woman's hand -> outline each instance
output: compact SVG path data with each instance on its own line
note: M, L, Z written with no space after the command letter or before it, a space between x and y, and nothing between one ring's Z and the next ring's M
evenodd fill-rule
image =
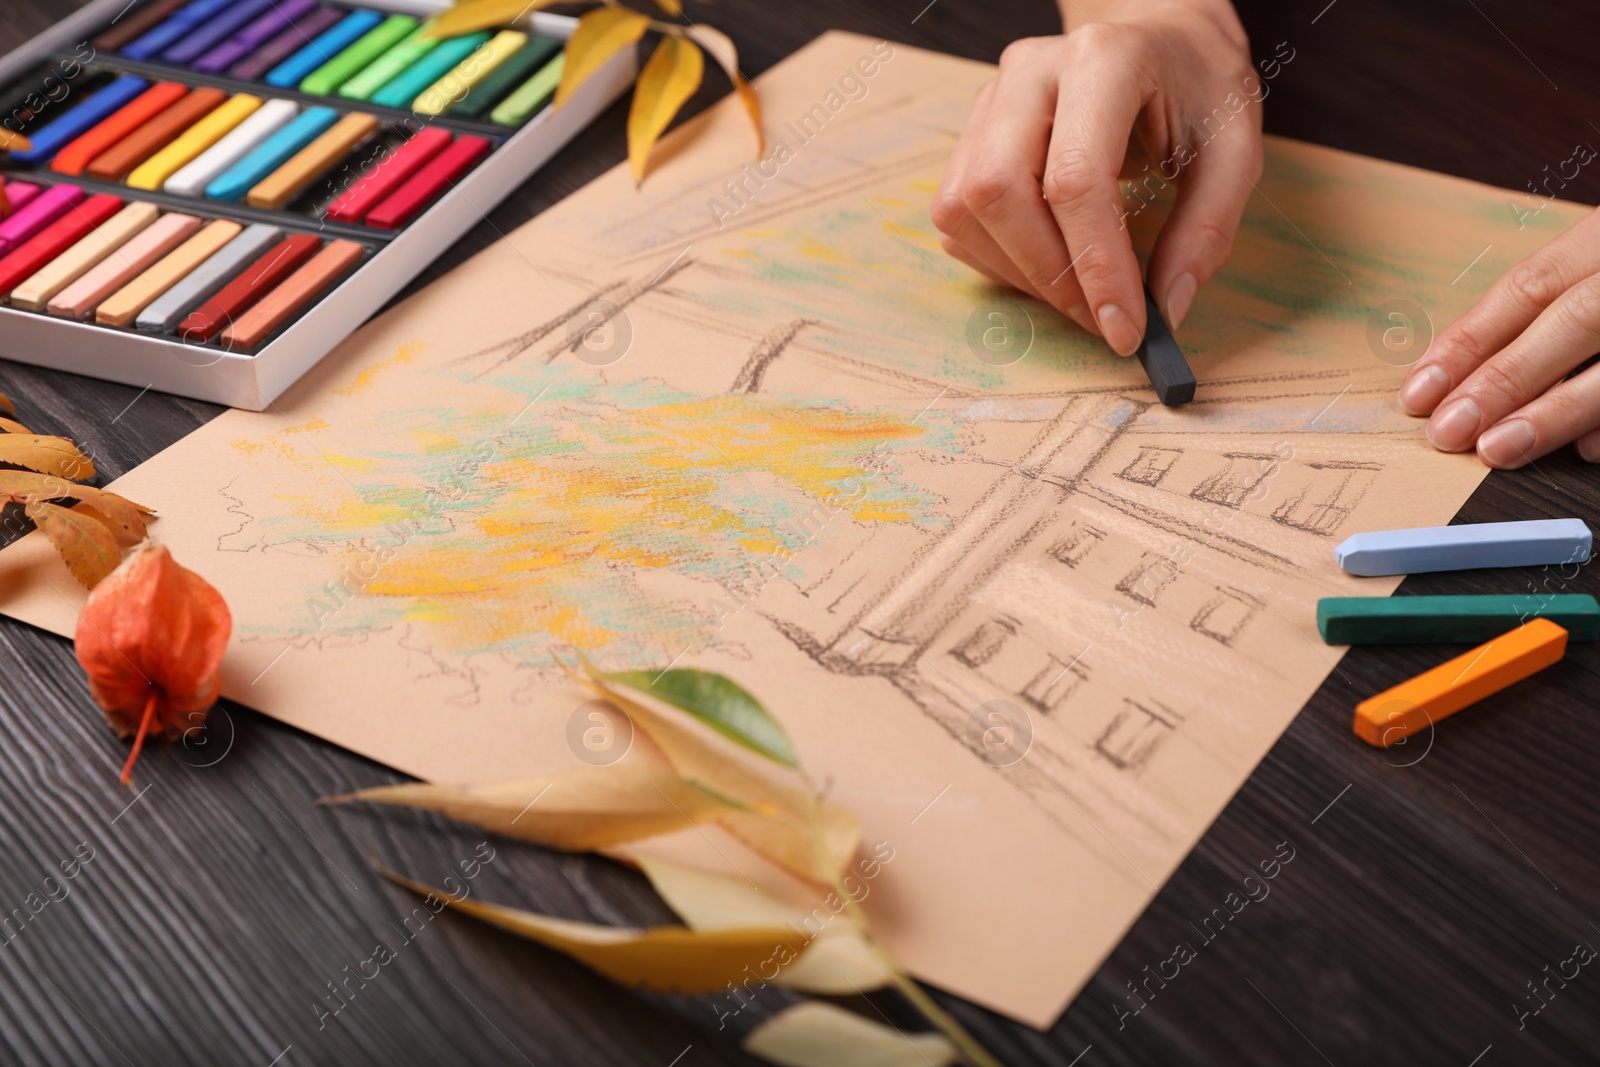
M1268 88L1251 67L1246 36L1228 0L1062 0L1069 32L1063 36L1020 40L1005 49L997 78L979 91L971 117L949 161L931 212L948 252L993 279L1041 298L1106 340L1122 356L1134 353L1145 331L1145 301L1127 223L1169 181L1179 185L1176 202L1148 263L1150 288L1174 329L1185 316L1199 287L1224 264L1262 163L1260 103ZM1118 175L1135 179L1135 197L1125 206Z
M1441 333L1421 360L1412 368L1399 393L1402 406L1412 415L1430 415L1427 437L1440 451L1459 452L1475 447L1482 461L1496 468L1518 468L1574 440L1581 458L1600 463L1600 366L1566 377L1600 350L1600 212L1587 217L1503 276L1474 307Z

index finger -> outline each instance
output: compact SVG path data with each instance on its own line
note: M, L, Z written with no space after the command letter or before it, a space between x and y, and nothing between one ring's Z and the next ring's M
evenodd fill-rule
M1131 355L1141 342L1146 327L1140 270L1126 225L1118 176L1135 122L1145 102L1146 81L1129 60L1114 51L1085 47L1063 75L1042 189L1070 251L1074 273L1104 337L1121 355Z

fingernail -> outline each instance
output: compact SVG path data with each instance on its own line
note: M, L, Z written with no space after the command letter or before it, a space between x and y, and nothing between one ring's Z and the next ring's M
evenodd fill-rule
M1483 434L1478 440L1478 453L1485 462L1494 467L1505 469L1519 467L1529 462L1535 443L1536 433L1530 421L1524 418L1515 418L1496 425Z
M1142 338L1129 317L1118 305L1108 303L1100 306L1096 314L1096 318L1102 334L1113 349L1123 356L1130 356L1137 350Z
M1176 330L1187 314L1198 289L1198 282L1194 274L1186 273L1177 278L1169 287L1166 300L1167 321L1169 328Z
M1400 390L1399 399L1402 408L1411 415L1419 416L1429 414L1453 387L1450 377L1441 367L1432 364L1409 377Z
M1481 412L1470 397L1462 397L1448 404L1434 413L1427 427L1427 437L1434 447L1442 451L1453 452L1461 451L1470 446L1482 423Z

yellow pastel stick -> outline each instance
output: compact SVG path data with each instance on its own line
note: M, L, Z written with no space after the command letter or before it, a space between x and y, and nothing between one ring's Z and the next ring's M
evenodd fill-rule
M263 101L258 97L247 94L237 94L190 127L131 173L126 180L127 186L148 190L158 189L170 177L218 141L262 105Z
M469 90L526 43L528 35L514 30L502 30L474 51L416 98L411 105L414 112L423 115L439 115L464 97Z

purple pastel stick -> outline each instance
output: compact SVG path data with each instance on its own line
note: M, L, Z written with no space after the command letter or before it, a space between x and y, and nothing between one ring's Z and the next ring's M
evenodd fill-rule
M295 20L293 26L281 32L228 70L228 76L242 80L253 81L307 44L320 33L342 20L346 13L335 8L320 7Z
M56 185L31 198L26 205L12 213L4 222L0 222L0 256L6 255L83 200L86 195L83 189L69 185Z
M188 65L244 25L270 9L274 0L236 0L232 4L183 37L160 55L163 61L180 65Z
M247 56L275 36L292 27L295 21L316 7L317 0L284 0L273 8L203 55L192 64L193 69L204 73L217 74Z

